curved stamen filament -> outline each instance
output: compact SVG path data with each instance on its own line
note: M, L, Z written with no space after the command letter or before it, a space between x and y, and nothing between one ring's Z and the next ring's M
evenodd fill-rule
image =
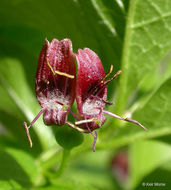
M105 75L101 81L102 84L106 78L112 73L113 69L113 65L111 65L109 70L107 74Z
M88 123L93 122L97 122L97 119L93 118L89 119L82 120L75 122L75 125L79 125Z
M54 76L55 74L55 72L49 62L49 59L47 59L47 65L48 65L50 69L53 74Z
M114 76L106 81L105 80L111 73L113 70L113 65L111 65L109 72L106 74L100 82L100 83L97 84L89 93L89 94L93 93L92 94L98 95L103 91L107 84L113 80L118 77L118 75L123 71L120 70L115 73ZM99 88L98 86L101 82L103 86L102 86Z
M63 76L73 79L74 77L74 75L72 75L59 71L55 70L54 72L54 70L50 64L48 58L47 60L47 64L52 72L54 76L56 74Z
M85 129L83 129L79 127L68 121L66 121L65 124L66 124L70 127L82 133L88 133L89 131Z
M95 94L99 89L99 85L102 84L104 84L106 78L112 73L113 69L113 65L111 65L109 70L107 74L105 74L105 75L92 89L88 92L88 96L85 98L88 98L91 94ZM103 85L102 89L104 87Z
M120 69L118 72L117 70L117 74L116 72L113 77L110 79L104 82L103 81L103 86L100 88L96 88L94 92L97 94L95 95L99 95L101 93L108 83L115 79L122 71Z
M127 118L123 118L113 113L103 110L102 111L102 112L116 118L121 120L133 123L141 127L145 130L147 130L142 124L135 120Z
M62 72L56 70L55 73L56 74L67 77L73 79L74 77L74 75L72 75Z
M118 77L118 74L119 76L122 71L120 70L116 72L113 77L112 77L103 83L106 85L113 80Z

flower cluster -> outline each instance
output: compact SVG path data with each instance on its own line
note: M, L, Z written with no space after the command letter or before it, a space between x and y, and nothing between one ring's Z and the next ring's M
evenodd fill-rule
M66 124L76 130L83 133L90 133L94 136L93 151L95 151L95 144L97 137L97 132L91 132L103 125L106 119L104 114L107 114L118 119L134 123L145 129L138 121L127 118L123 118L113 113L103 110L106 104L112 105L107 100L107 84L119 75L121 71L118 71L115 75L108 79L107 79L113 70L112 64L109 71L106 75L103 66L97 54L88 48L81 49L80 48L76 54L72 52L72 42L68 39L64 39L60 41L54 38L50 44L46 38L45 43L40 53L35 83L36 96L39 103L42 108L36 117L35 117L28 127L25 121L24 125L31 148L32 146L32 142L29 133L29 128L34 124L41 114L43 114L43 120L46 125L50 125L54 124L58 125L62 125ZM74 100L76 100L77 106L77 115L72 112L71 108L73 104ZM67 120L68 112L75 118L76 122L72 123ZM75 57L78 65L77 77L76 74Z

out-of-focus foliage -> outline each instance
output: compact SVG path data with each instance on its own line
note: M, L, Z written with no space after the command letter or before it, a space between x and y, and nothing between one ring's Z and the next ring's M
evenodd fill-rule
M1 0L0 7L0 124L0 188L4 190L33 188L39 190L51 190L55 189L68 190L76 189L80 190L125 189L143 189L142 183L151 182L166 183L164 189L171 189L169 181L171 174L170 164L171 158L170 140L171 128L170 110L171 90L171 7L171 0L85 0L35 0ZM66 130L55 126L48 127L44 125L41 117L30 131L34 144L31 150L28 145L22 124L26 119L29 123L41 109L35 97L34 83L39 53L46 37L48 40L68 38L72 40L74 52L79 48L88 47L97 53L102 61L106 72L113 63L115 72L119 69L123 71L120 78L108 85L108 99L116 104L106 108L124 116L130 116L139 121L149 129L144 131L136 126L128 124L109 118L103 127L98 131L99 137L97 141L95 154L91 149L93 136L85 134L84 137L71 129ZM128 166L130 175L125 185L121 185L113 175L111 160L124 145L129 155ZM75 103L73 109L76 110ZM56 133L56 143L54 133ZM67 149L68 153L62 148Z

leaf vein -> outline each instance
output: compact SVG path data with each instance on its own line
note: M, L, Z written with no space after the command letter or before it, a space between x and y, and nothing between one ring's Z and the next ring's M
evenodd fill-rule
M131 29L135 29L144 27L145 26L159 21L163 19L163 18L167 18L171 16L171 12L168 13L162 15L162 17L160 16L157 17L149 20L147 20L137 24L133 24L129 27L131 27Z

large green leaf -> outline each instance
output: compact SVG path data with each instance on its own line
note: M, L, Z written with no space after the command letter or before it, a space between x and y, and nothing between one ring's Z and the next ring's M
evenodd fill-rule
M1 72L0 79L0 83L2 86L8 93L18 107L25 115L30 122L36 115L39 112L40 106L38 106L36 99L35 99L30 90L24 76L23 68L20 61L16 59L9 58L4 59L6 58L0 60L0 74ZM48 145L53 142L48 140L52 138L51 130L44 126L42 120L38 120L38 125L40 128L36 127L34 128L38 135L42 145L44 148L50 146ZM11 105L14 105L9 103L4 107L4 111L12 109ZM18 128L19 122L18 125L13 127L14 130ZM20 125L22 128L23 122ZM4 100L3 96L2 98L2 102ZM3 107L1 107L1 110L3 110ZM8 108L6 107L9 106ZM24 127L23 130L24 132Z
M60 0L40 1L17 1L3 0L1 3L0 13L1 39L5 41L11 42L16 44L37 56L44 37L53 38L55 37L60 39L66 37L71 38L74 44L74 49L81 48L87 46L95 50L101 57L105 64L114 64L118 65L120 61L125 18L124 15L125 14L115 1L111 0L107 1L94 1L96 0L88 1L80 0L76 1L72 0L61 2ZM113 8L116 12L111 12Z
M1 189L6 190L16 189L17 190L22 190L23 189L24 190L22 186L20 185L15 181L12 180L8 181L2 180L1 179L0 184Z
M149 138L167 135L171 134L171 108L171 78L170 78L155 92L142 108L137 109L135 112L132 116L132 118L137 120L144 125L147 129L147 131L142 130L141 128L135 125L131 124L127 124L125 127L114 130L113 133L110 133L110 137L113 139L108 143L104 143L104 139L103 141L99 143L99 148L116 147L130 143L135 141L139 139ZM110 123L107 127L109 128L111 127ZM103 138L103 134L102 132L101 138Z
M134 189L141 181L145 176L149 174L157 168L158 168L162 166L170 160L171 160L171 149L170 145L156 141L137 141L137 142L130 146L130 173L131 177L130 184L130 189ZM166 173L166 176L163 176L163 181L161 181L161 175L160 177L156 175L155 178L151 179L150 178L144 179L144 180L140 186L143 187L143 185L147 187L147 183L165 183L167 189L171 188L170 187L168 183L167 176L168 178L168 173ZM155 181L150 181L150 180L154 180ZM165 187L162 188L165 189ZM145 183L146 185L143 184Z
M160 81L163 76L160 75L159 67L159 63L167 54L171 47L171 0L164 0L130 0L128 17L124 42L124 45L122 57L122 72L116 105L116 110L118 113L122 113L129 98L131 104L135 99L135 94L141 95L145 91L152 89L158 82L157 78L160 77ZM164 69L164 65L162 69Z
M74 189L81 190L98 190L97 188L89 186L88 184L84 184L72 181L71 181L67 179L68 180L59 180L55 183L57 184L46 186L48 187L43 187L35 188L35 190L54 190L58 189L63 190L76 190Z
M111 157L111 152L108 152L104 150L105 151L99 151L95 153L91 151L92 152L89 152L82 154L79 155L69 163L68 162L68 166L65 177L69 176L68 175L72 176L70 178L78 181L82 183L86 182L93 187L95 187L98 189L104 190L113 189L118 189L114 186L115 184L113 180L110 171L110 166L109 157Z
M30 187L37 183L37 182L39 175L39 171L37 166L35 162L31 156L22 151L20 151L16 149L8 149L10 148L3 150L0 151L0 183L2 183L5 187L5 183L7 187L11 185L11 186L16 187L18 183L18 186L29 187ZM5 188L3 189L7 189L9 188Z

